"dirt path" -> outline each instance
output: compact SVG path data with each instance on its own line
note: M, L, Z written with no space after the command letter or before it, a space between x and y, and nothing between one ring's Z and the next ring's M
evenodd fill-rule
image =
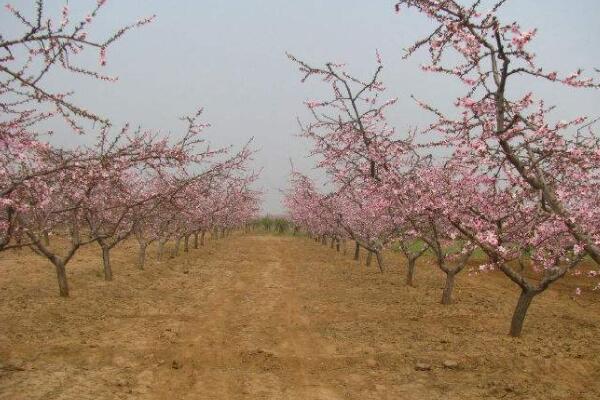
M526 336L512 340L505 335L515 289L498 276L460 278L455 295L457 303L447 308L438 304L442 277L433 268L419 266L416 289L403 286L400 257L389 256L390 273L383 275L359 265L346 256L303 238L241 235L214 242L162 263L151 261L144 272L134 268L135 246L130 242L114 254L115 282L107 283L101 279L97 249L87 248L68 271L73 295L68 301L57 297L52 273L43 260L23 252L0 254L0 400L69 399L407 399L591 399L600 398L600 341L599 304L591 294L579 304L569 299L574 283L569 282L537 299L526 322ZM430 371L415 371L418 361L431 365ZM444 360L458 361L458 368L444 368Z
M245 241L239 251L227 254L222 261L222 267L204 289L208 292L205 297L193 299L195 303L196 319L188 325L174 356L181 364L181 371L160 370L156 380L150 391L156 393L158 398L179 398L183 399L212 398L286 398L290 399L337 398L334 390L310 373L318 359L326 352L327 342L313 332L310 321L298 296L299 276L294 274L293 261L284 252L287 240L270 237L257 237ZM182 382L181 375L186 375L187 379Z

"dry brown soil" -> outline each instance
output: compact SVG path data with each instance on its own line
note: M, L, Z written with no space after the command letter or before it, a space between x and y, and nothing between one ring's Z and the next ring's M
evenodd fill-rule
M0 399L391 399L600 399L600 297L597 292L586 292L578 299L571 298L577 283L571 277L535 300L520 340L505 335L518 291L501 275L458 276L454 305L440 306L442 276L424 260L418 268L416 289L403 285L403 260L397 255L388 255L389 272L383 275L307 238L241 235L208 243L205 247L159 263L151 259L144 272L135 268L135 243L127 243L114 251L115 281L103 282L97 248L88 246L68 268L72 292L70 299L59 299L52 269L47 262L25 250L0 254ZM428 371L416 371L417 362L431 365ZM446 360L458 362L457 368L443 367Z

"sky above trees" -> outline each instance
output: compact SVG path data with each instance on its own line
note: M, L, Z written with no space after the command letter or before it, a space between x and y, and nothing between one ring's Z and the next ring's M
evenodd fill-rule
M408 128L427 124L432 117L418 108L410 98L410 94L446 109L462 91L450 81L419 71L420 57L402 61L404 49L429 29L427 21L409 12L399 17L393 11L394 1L307 0L290 2L272 0L235 2L182 0L167 2L159 0L122 0L108 2L105 12L97 18L94 29L104 33L145 16L157 14L156 21L115 44L107 55L106 73L119 76L119 81L111 85L84 79L75 80L58 72L48 80L51 86L73 88L78 102L108 117L116 124L127 122L162 131L166 135L183 127L178 118L204 106L206 120L212 124L206 135L214 144L243 143L252 135L261 152L255 156L254 167L263 170L258 186L265 192L264 212L282 212L280 189L285 189L290 170L290 158L298 169L309 170L313 162L306 160L307 144L296 136L299 132L296 118L307 119L303 100L323 97L323 87L317 83L301 85L295 66L285 57L287 51L305 60L319 64L329 61L346 63L354 75L368 77L375 66L375 49L382 54L384 66L382 76L390 97L399 97L398 103L387 112L399 135ZM539 29L533 49L539 56L537 64L567 71L575 65L587 69L600 68L600 26L596 19L600 11L600 3L595 0L563 1L511 0L502 13ZM600 94L596 91L577 91L541 82L522 90L536 90L539 95L560 106L554 117L560 119L581 115L600 116ZM20 29L10 14L2 10L0 20L4 32ZM63 144L90 139L62 133L49 140ZM93 1L77 1L70 4L73 15L86 12ZM25 11L31 2L20 0L11 3ZM88 53L84 61L96 66L99 59Z

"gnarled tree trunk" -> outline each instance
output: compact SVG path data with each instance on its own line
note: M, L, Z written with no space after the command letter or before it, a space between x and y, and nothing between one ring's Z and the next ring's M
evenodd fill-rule
M441 303L445 305L451 304L452 302L452 294L454 286L455 279L456 273L452 271L450 272L446 272L446 280L443 292L442 297Z
M164 255L164 251L166 240L167 239L161 238L160 237L158 244L157 255L158 261L160 261L162 260Z
M106 281L112 281L113 277L111 264L110 259L110 247L104 244L101 244L102 253L104 277Z
M47 231L43 231L45 232L42 232L43 242L45 246L49 246L50 244L49 233Z
M66 272L66 268L64 262L56 257L52 261L55 267L56 271L59 288L59 295L62 297L69 297L69 288L67 280Z
M521 293L514 311L509 332L510 336L517 337L521 335L522 330L524 321L529 307L533 299L538 293L536 291L528 289L522 289Z
M146 250L148 246L148 243L144 242L139 242L138 264L138 267L142 270L144 269L146 256Z
M381 251L376 251L375 253L379 269L382 274L385 270L383 258Z
M171 256L172 258L178 256L179 254L179 253L181 242L182 237L180 235L176 240L174 248L172 249Z

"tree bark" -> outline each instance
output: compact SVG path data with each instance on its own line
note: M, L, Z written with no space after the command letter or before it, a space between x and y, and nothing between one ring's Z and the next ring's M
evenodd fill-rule
M339 252L340 252L340 242L338 238L336 241L336 251Z
M446 272L446 280L442 296L441 304L448 305L452 303L452 294L454 286L455 278L456 275L455 272Z
M50 244L49 233L46 231L42 232L43 240L45 246L49 246Z
M381 273L384 273L385 271L383 257L380 251L378 251L374 254L376 254L376 257L379 269Z
M193 245L194 249L198 249L199 245L199 236L198 232L195 232L194 235L194 243Z
M138 263L139 270L143 270L145 265L146 254L146 250L148 245L147 243L139 243Z
M157 255L158 261L161 261L163 257L164 253L165 242L167 242L163 239L159 239L158 246L158 251L157 249L158 254Z
M509 333L511 337L520 337L522 330L524 321L529 307L533 299L538 293L532 290L522 289L522 290L512 317L511 325Z
M406 280L406 284L411 287L414 287L414 279L416 267L416 259L409 258L408 261L407 271Z
M354 259L355 261L359 260L360 250L360 246L358 242L356 242L355 246Z
M184 240L184 252L189 252L189 239L190 235L185 235Z
M112 269L110 259L110 247L109 247L105 245L101 245L102 250L103 268L104 273L104 277L106 281L112 281L113 277L112 273Z
M55 266L58 281L59 289L59 295L62 297L69 297L69 290L66 273L66 269L65 265L63 261L56 258L52 261Z
M181 242L181 237L178 237L175 243L175 245L171 253L171 257L175 257L179 255L180 246Z

